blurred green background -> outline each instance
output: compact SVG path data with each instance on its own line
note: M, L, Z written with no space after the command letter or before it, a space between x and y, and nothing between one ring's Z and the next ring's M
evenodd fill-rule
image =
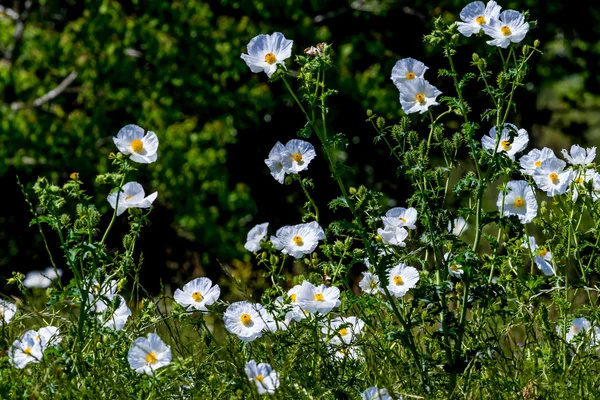
M304 48L325 41L334 45L337 65L327 82L341 93L332 99L330 131L348 134L347 162L356 172L346 178L354 184L363 184L387 193L390 206L408 197L393 161L382 146L373 144L374 131L364 120L368 107L392 121L402 116L397 91L389 77L397 59L413 56L431 66L425 77L446 94L453 95L452 82L437 78L436 69L448 67L439 50L426 46L421 38L431 30L434 18L440 16L450 24L469 1L316 0L222 1L2 0L0 16L0 196L0 283L14 271L42 269L50 264L36 227L29 228L30 215L16 182L16 176L30 185L42 174L61 184L76 170L104 216L102 227L107 226L112 210L105 199L110 188L94 185L95 174L109 170L108 153L117 151L111 139L124 125L133 123L157 133L160 143L158 162L140 166L134 177L148 192L159 191L155 209L139 246L144 255L142 283L156 293L161 281L175 288L194 276L205 275L218 280L223 265L245 280L260 285L261 275L252 265L252 255L243 249L247 231L256 224L269 221L271 234L282 225L299 223L304 199L299 188L280 185L269 174L263 161L276 141L287 142L305 122L280 82L269 85L265 74L252 74L240 57L250 39L259 34L279 31L294 41L293 54L301 54ZM500 1L504 9L528 10L539 25L526 36L525 44L539 38L544 55L533 59L533 69L517 96L519 107L512 121L530 132L530 147L550 146L557 151L572 143L596 145L600 142L600 83L596 72L600 59L600 9L575 7L566 1ZM325 211L327 202L338 195L323 157L316 158L305 175L315 180L314 198ZM473 51L482 56L496 52L480 37L462 38L456 65L461 73L473 71L470 62ZM467 94L475 116L489 106L477 84L470 84ZM107 244L115 250L127 226L123 215ZM323 213L323 225L345 214ZM44 96L57 87L61 93L46 102ZM448 118L448 130L458 129L459 121ZM59 253L54 235L49 234L53 250Z

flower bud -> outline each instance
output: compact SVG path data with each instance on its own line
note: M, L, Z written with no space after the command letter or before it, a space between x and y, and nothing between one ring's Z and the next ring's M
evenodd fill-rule
M477 53L473 53L472 56L472 57L473 62L477 62L481 59L480 58Z

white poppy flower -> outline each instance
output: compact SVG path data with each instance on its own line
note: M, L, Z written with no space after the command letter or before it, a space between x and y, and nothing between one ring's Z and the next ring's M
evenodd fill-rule
M117 290L117 282L114 280L108 280L101 283L94 279L88 282L89 292L88 297L88 301L97 312L96 304L101 300L110 302L116 294ZM101 308L104 306L100 305L101 306L97 306Z
M482 138L482 145L484 149L497 152L502 152L508 156L513 161L515 157L515 154L522 151L527 146L529 139L527 131L524 129L519 129L513 124L506 123L498 140L497 137L496 127L491 128L488 135L484 135ZM517 133L511 139L511 133Z
M283 254L288 254L295 258L301 258L303 255L312 253L318 245L319 240L326 238L324 232L317 222L314 221L309 223L300 224L292 226L285 226L276 231L276 236L271 236L271 241L276 250L281 250Z
M155 192L146 197L144 190L140 184L136 182L130 182L123 185L122 190L119 196L117 212L117 216L121 215L126 209L131 207L136 208L149 208L153 202L157 197L157 192ZM109 203L114 209L117 205L117 189L108 195L107 199Z
M464 272L462 265L454 263L452 255L448 252L446 253L445 253L443 257L444 261L448 267L448 271L450 275L456 278L461 278Z
M425 64L412 58L405 58L396 62L392 70L391 79L398 89L400 90L400 86L403 82L417 78L423 78L425 73L428 68Z
M580 171L572 173L572 181L574 182L572 192L572 201L576 202L578 198L580 193L586 193L585 185L589 182L593 182L599 179L600 175L596 171L592 169L587 169ZM568 189L567 192L568 192L572 189Z
M23 285L28 288L47 288L51 285L53 280L61 276L63 272L62 269L58 269L55 271L53 267L48 267L43 271L36 271L38 270L28 272L23 282Z
M457 22L458 29L464 36L469 37L473 34L479 33L484 25L488 24L492 20L498 19L502 7L497 5L496 1L489 1L486 6L482 1L475 1L464 7L460 13L460 17L463 22Z
M261 249L261 243L267 236L267 231L269 223L259 224L255 226L248 232L247 236L247 240L244 246L245 249L252 252L255 252Z
M285 147L281 142L277 142L274 146L269 153L268 158L264 160L265 163L268 167L272 176L276 179L275 180L283 185L286 172L286 169L284 168L282 160L285 152Z
M572 170L570 169L564 170L566 163L558 158L551 158L544 161L540 167L534 172L533 178L539 189L545 192L550 197L557 195L564 194L572 180Z
M438 105L436 98L442 93L439 90L424 79L420 78L411 79L400 84L400 101L403 111L407 114L418 112L423 113L428 110L430 106Z
M153 333L149 333L147 337L138 337L133 343L128 353L128 361L131 369L135 370L138 373L145 373L149 375L153 375L154 371L170 364L172 357L170 347L163 342L159 336Z
M596 147L587 148L583 148L578 145L572 145L570 151L570 155L565 148L561 151L566 160L572 165L586 165L594 162L596 155Z
M363 277L359 283L359 286L365 293L373 295L379 292L383 293L384 291L380 286L380 282L379 278L376 274L369 272L363 272Z
M510 181L507 185L508 192L504 196L502 192L498 195L497 206L498 208L505 216L516 215L523 224L531 222L537 215L538 207L534 191L524 179L519 181Z
M419 272L413 267L408 266L402 263L399 263L388 272L388 285L387 287L390 294L396 297L403 297L410 289L415 288L419 279Z
M408 236L408 232L405 228L396 226L386 225L384 229L378 228L377 232L379 236L381 236L383 243L393 245L404 247L406 246L406 243L404 242Z
M17 309L16 305L14 303L4 300L0 299L0 323L3 324L8 324L12 319L16 313Z
M269 394L273 394L280 384L279 374L271 368L273 367L266 363L261 363L257 365L255 360L251 360L250 362L246 363L245 368L246 375L250 381L255 383L258 391L259 396L267 393Z
M308 164L317 156L313 146L308 142L297 139L292 139L286 143L285 150L282 154L282 162L286 172L296 174L308 168Z
M119 295L113 295L110 300L103 298L98 299L95 305L95 310L97 313L97 319L104 327L116 330L122 330L127 320L132 314L131 310L127 306L125 299ZM116 308L112 305L115 304Z
M348 317L337 317L329 321L328 325L322 327L321 332L330 338L329 343L334 344L351 344L362 331L365 324L362 320L353 316Z
M301 306L298 302L298 295L302 289L302 285L296 285L287 292L288 296L289 296L291 301L290 306L291 306L291 310L287 312L285 317L286 321L294 320L297 322L303 319L308 315L308 311L303 310Z
M549 148L544 147L542 150L536 149L531 150L528 154L521 157L519 161L521 168L521 172L532 177L537 168L539 168L546 159L552 158L556 158L554 152Z
M555 274L555 272L552 266L552 260L553 256L551 252L544 247L539 247L536 242L535 237L530 236L523 241L522 247L528 248L533 255L536 266L547 276L551 276Z
M448 223L448 232L453 235L457 236L461 235L467 231L468 225L467 221L461 216Z
M263 330L269 329L262 314L263 307L259 304L255 304L245 301L240 301L231 304L226 310L224 314L224 323L227 331L237 336L243 341L250 342L262 336Z
M183 286L183 290L177 289L174 294L174 300L180 305L184 307L190 307L196 310L204 312L209 310L205 307L211 305L217 301L220 295L220 287L216 283L213 287L211 279L204 277L200 277L189 282Z
M120 152L126 155L130 155L130 159L135 162L148 164L156 161L159 142L157 136L154 132L148 131L145 135L143 129L136 125L130 124L122 128L113 139L114 142Z
M246 63L253 73L265 72L269 78L277 69L278 63L285 68L284 60L291 56L293 41L285 38L283 34L278 31L270 35L266 34L262 34L255 37L249 42L247 46L248 54L241 54L241 57Z
M41 328L37 331L27 331L35 333L34 338L36 342L40 342L39 343L43 354L47 348L57 346L61 341L62 343L62 338L59 336L60 334L59 328L54 326L48 326Z
M19 369L23 369L30 362L38 363L43 358L43 351L41 345L41 341L35 339L37 335L36 331L31 330L22 335L20 338L14 341L8 351L9 359L9 363L13 366Z
M335 359L339 361L356 360L362 360L363 358L361 353L359 349L355 346L345 346L341 347L337 345L330 345L329 348L332 352Z
M385 216L381 218L385 226L405 227L409 229L416 229L417 212L416 209L411 207L407 209L400 207L396 207L387 211Z
M492 19L487 24L482 27L485 34L490 36L494 39L486 42L490 45L503 48L507 48L511 42L518 43L522 41L526 35L529 29L529 24L525 20L522 14L513 10L506 10L499 14L499 19Z
M584 333L588 331L592 328L591 324L585 317L580 317L573 320L571 325L566 333L566 341L571 342L575 336L579 335L580 333ZM557 333L561 334L562 328L562 323L556 327Z
M311 313L316 313L327 314L334 308L340 306L340 290L336 287L328 287L323 284L319 286L313 286L309 281L304 281L299 290L296 299L301 309Z
M391 396L388 394L387 389L383 388L384 389L378 389L378 388L374 386L375 387L370 387L365 390L361 395L361 400L393 400Z

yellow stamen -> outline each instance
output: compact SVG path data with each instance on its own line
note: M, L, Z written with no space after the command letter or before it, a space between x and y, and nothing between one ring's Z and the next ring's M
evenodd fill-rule
M558 174L554 173L550 173L549 178L552 182L554 184L555 184L559 183L559 179Z
M277 61L276 56L272 53L268 52L270 53L265 54L265 62L266 62L271 65L272 65Z
M377 282L375 281L371 281L370 284L370 288L376 288L377 286Z
M501 143L502 148L505 150L510 150L511 146L511 142L507 140L503 140Z
M290 297L290 298L292 302L296 302L297 294L293 293L295 294L291 294Z
M302 155L300 153L296 153L292 155L292 157L294 160L294 161L298 162L298 163L302 161L303 159Z
M257 375L256 378L257 381L262 382L264 381L264 376L262 375Z
M246 313L245 313L240 316L240 321L246 326L250 325L252 323L252 319L250 315Z
M580 330L577 326L573 325L574 326L571 326L570 330L572 334L578 334Z
M404 223L406 223L407 222L405 218L401 217L400 217L397 219Z
M509 27L505 25L501 27L501 32L504 36L508 36L511 35L512 31L511 31L510 27Z
M324 297L322 293L318 293L314 295L314 301L318 301L320 302L324 301Z
M486 24L486 21L484 16L478 16L475 20L475 22L479 25Z
M458 266L454 264L452 265L451 265L450 269L455 272L459 271L458 270Z
M420 93L415 96L416 101L420 103L424 103L425 102L425 98L424 94Z
M580 177L576 179L576 182L579 184L583 184L584 182L584 178L582 177Z
M292 240L298 246L302 246L304 244L301 236L294 236Z
M35 341L39 341L40 339L40 337L41 336L37 335L36 334Z
M537 168L541 166L542 165L542 161L536 161L535 163L535 167Z
M195 302L199 302L203 300L203 297L201 293L199 292L193 292L192 295L192 297Z
M148 364L154 364L158 361L156 353L153 351L146 355L145 359Z
M132 198L133 196L134 195L129 195L125 197L125 200L128 200Z
M29 348L27 348L22 351L26 354L30 356L32 356L32 349L28 347Z
M413 72L408 72L405 77L406 77L407 80L410 80L415 79L416 76L415 75Z
M141 140L137 139L136 139L131 142L131 148L132 148L134 152L138 153L142 151L143 149L143 143Z
M345 336L349 333L348 332L347 328L343 328L338 331L338 332L341 336Z
M523 207L525 204L525 200L523 198L519 197L517 197L514 201L514 205L519 208Z
M404 284L403 280L401 276L396 275L396 276L393 277L393 280L396 285L399 286Z
M542 248L538 250L538 255L541 257L545 257L548 252L548 250L544 248Z

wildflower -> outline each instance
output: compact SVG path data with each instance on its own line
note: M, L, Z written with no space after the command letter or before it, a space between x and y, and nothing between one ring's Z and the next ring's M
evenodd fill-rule
M298 295L302 289L302 285L296 285L287 292L288 296L289 296L291 301L290 306L291 304L291 310L286 313L285 320L288 321L294 320L297 322L307 317L308 311L303 310L301 306L298 302Z
M378 228L377 232L379 236L381 236L383 243L393 245L404 247L407 245L404 241L408 236L408 232L405 228L396 226L386 225L384 229Z
M271 236L271 241L276 250L281 250L283 254L288 254L295 258L301 258L303 255L312 253L318 245L319 240L326 238L324 232L317 222L314 221L309 223L300 224L292 226L285 226L276 231L276 236Z
M340 306L340 290L336 287L328 287L324 285L316 286L307 281L304 281L297 295L296 300L301 308L303 310L312 313L318 312L322 314L327 314L334 308Z
M526 181L522 180L518 181L509 181L506 187L509 191L505 195L501 192L498 197L497 204L498 208L505 216L516 215L522 224L531 222L537 215L538 206L533 189L529 185Z
M529 24L525 20L522 14L513 10L505 10L499 15L499 19L493 19L483 26L484 33L492 37L494 39L486 42L490 45L503 48L507 48L511 42L518 43L522 41L526 35L529 29Z
M460 17L463 22L457 22L458 29L464 36L469 37L473 34L479 33L484 25L489 24L491 20L497 20L500 13L501 7L494 1L489 1L486 6L482 1L475 1L464 7L460 13Z
M122 330L127 320L132 314L131 310L127 306L125 299L119 295L113 295L110 300L104 298L98 299L95 305L95 310L97 313L97 318L104 327L116 330Z
M361 333L364 327L364 321L351 315L350 317L337 317L329 321L329 325L321 328L322 333L329 336L332 336L329 342L333 344L350 344L355 340L357 335Z
M427 69L429 69L425 64L412 58L405 58L396 62L392 70L391 79L398 89L400 90L401 84L407 81L409 81L417 78L422 79Z
M119 195L117 212L117 216L121 215L126 209L131 207L136 208L149 208L153 202L157 197L157 192L155 192L146 197L145 198L145 193L141 185L136 182L130 182L123 185L121 193ZM117 191L113 191L108 197L107 199L109 203L113 208L117 207Z
M174 300L180 305L184 307L189 307L204 312L208 311L206 307L217 301L220 295L220 287L217 285L212 286L212 281L208 278L204 277L200 277L189 282L183 286L183 290L177 289L174 294Z
M523 241L522 247L529 249L534 256L534 261L537 267L547 276L551 276L555 274L554 270L551 263L553 256L551 252L544 247L539 247L536 242L535 238L532 236L530 236Z
M266 34L262 34L255 37L249 42L247 46L248 54L241 54L241 57L246 63L253 73L265 72L269 78L277 69L277 64L281 65L285 68L284 60L290 57L293 43L293 40L287 40L282 33L276 32L270 35Z
M27 273L25 278L23 282L23 285L28 288L47 288L51 285L53 280L61 276L63 272L61 268L56 270L52 267L48 267L43 271L31 271Z
M407 114L418 112L423 113L428 110L429 107L440 104L436 102L436 97L442 93L439 90L424 79L420 78L411 79L400 84L400 101L403 111Z
M496 127L491 128L488 135L482 137L482 145L484 149L494 152L503 152L513 161L515 157L515 154L522 151L527 146L529 139L527 131L524 129L519 129L513 124L505 123L499 139L497 137ZM511 137L511 133L516 133L517 134Z
M261 363L257 365L255 360L252 360L245 364L245 371L247 376L250 381L255 383L259 394L260 395L267 393L269 394L273 394L280 384L279 375L276 371L274 371L270 365L266 363Z
M9 349L9 360L10 364L19 369L23 369L30 362L38 363L43 358L43 351L41 345L41 341L35 339L37 335L36 331L31 330L22 335L20 338L14 341Z
M385 216L381 218L385 226L405 227L409 229L416 229L415 225L417 218L417 210L411 207L407 209L400 207L396 207L387 211Z
M597 180L600 176L595 170L591 169L586 169L572 174L573 187L572 192L572 201L576 202L578 198L580 193L586 193L585 185L589 182L593 182ZM570 190L569 188L567 192Z
M571 325L569 329L566 333L565 338L567 342L571 342L574 338L576 336L582 333L589 332L591 329L592 335L592 345L596 345L600 337L600 329L597 327L592 327L591 323L584 317L580 317L573 320ZM556 326L557 333L560 333L562 326Z
M277 182L283 184L286 172L286 171L283 165L282 158L285 151L285 147L281 142L277 142L273 147L269 153L268 158L264 160L265 164L269 167L271 175L274 177Z
M262 241L268 236L266 236L269 223L259 224L255 226L248 232L247 237L247 241L243 247L247 250L253 252L260 250L261 246L261 241Z
M450 275L456 278L461 278L464 272L462 265L454 263L452 255L449 253L445 253L443 257L445 263L447 264Z
M163 342L159 336L153 333L148 333L147 338L143 337L136 338L128 352L128 360L130 367L138 373L145 373L149 375L153 375L154 371L170 364L172 357L170 347Z
M462 235L466 231L468 227L468 223L467 222L463 217L459 217L448 223L448 228L447 228L449 233L456 236Z
M329 348L333 353L334 358L339 361L350 360L360 360L363 358L359 349L355 346L347 346L339 347L336 345L330 345Z
M0 323L4 324L8 324L14 316L16 313L17 308L15 304L11 302L4 300L0 299Z
M419 272L413 267L408 266L402 263L399 263L388 272L388 289L391 294L396 297L403 297L407 293L409 289L415 288L419 279Z
M234 334L243 341L250 342L262 336L262 331L268 328L265 322L261 311L263 307L259 304L255 304L245 301L240 301L231 304L226 310L224 314L224 323L226 328L230 333Z
M565 193L569 184L572 180L572 173L571 169L564 170L566 163L558 158L551 158L544 161L540 167L534 172L533 179L541 190L545 191L547 195L551 197Z
M392 400L392 397L388 394L387 389L383 388L384 389L378 389L375 385L374 387L370 387L365 390L361 395L361 399L364 400Z
M27 332L33 332L35 341L39 343L43 354L47 348L57 346L61 341L62 343L62 338L59 336L60 334L59 328L54 326L47 326L41 328L37 331L32 330Z
M130 124L122 128L113 139L114 142L120 152L126 155L130 155L130 159L133 161L146 164L154 162L157 160L157 150L159 145L159 141L156 134L154 132L148 131L144 136L144 129L136 125Z
M117 282L114 280L108 280L101 283L95 279L88 281L89 293L88 297L90 304L95 307L96 302L100 300L111 301L116 294L117 290Z
M313 146L308 142L297 139L292 139L286 143L284 151L281 156L281 160L286 171L286 173L291 173L296 174L308 168L308 164L317 156Z
M359 283L359 286L365 293L373 295L379 292L383 293L383 289L380 286L380 281L377 275L370 272L363 272L363 277Z
M586 165L594 162L596 155L596 147L587 148L583 148L578 145L572 145L570 151L570 155L565 148L561 151L566 160L572 165Z
M531 150L528 154L521 157L519 161L521 168L521 173L528 175L533 176L534 172L539 168L546 159L552 158L556 158L554 153L550 148L546 148L546 147L541 150L535 149Z

